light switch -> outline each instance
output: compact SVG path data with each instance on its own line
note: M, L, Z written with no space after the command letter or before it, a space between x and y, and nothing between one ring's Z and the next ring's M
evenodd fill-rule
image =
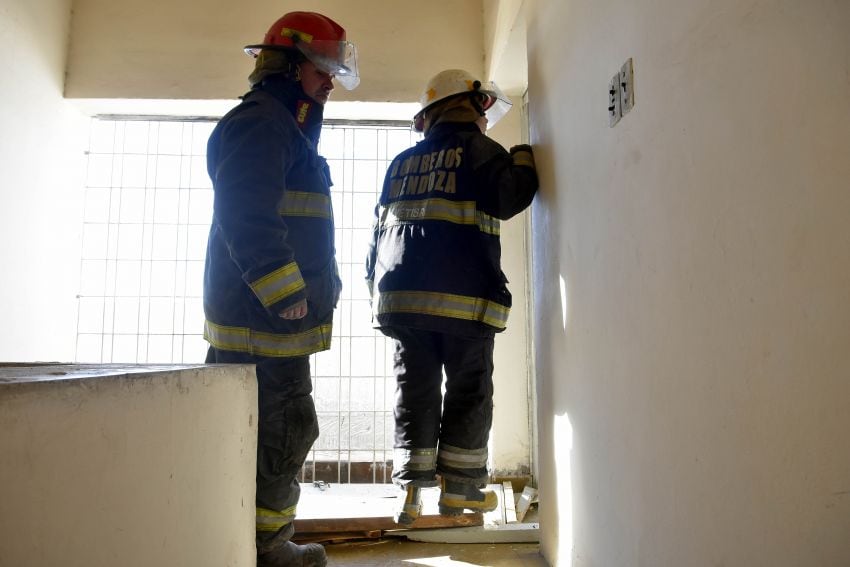
M609 83L608 92L608 103L609 127L614 127L622 116L621 111L620 77L620 72L614 75Z
M634 105L634 93L633 62L631 57L622 65L619 75L620 98L621 110L621 116L625 115L631 110Z

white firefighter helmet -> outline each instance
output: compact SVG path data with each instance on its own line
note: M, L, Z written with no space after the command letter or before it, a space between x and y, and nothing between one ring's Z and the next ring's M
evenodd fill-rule
M488 118L488 128L492 126L511 109L512 104L508 97L492 82L481 82L468 72L460 69L449 69L440 72L429 80L419 100L421 109L414 117L414 130L421 132L423 128L425 111L436 103L451 97L457 96L467 93L471 94L477 92L484 96L477 103L481 105L481 110Z

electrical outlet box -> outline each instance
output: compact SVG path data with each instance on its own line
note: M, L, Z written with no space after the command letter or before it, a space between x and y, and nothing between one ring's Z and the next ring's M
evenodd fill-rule
M619 75L620 99L621 117L629 112L634 105L634 88L633 65L632 58L630 58L622 65Z
M615 126L622 116L621 109L620 75L619 73L618 73L614 75L609 83L608 92L608 105L609 127Z

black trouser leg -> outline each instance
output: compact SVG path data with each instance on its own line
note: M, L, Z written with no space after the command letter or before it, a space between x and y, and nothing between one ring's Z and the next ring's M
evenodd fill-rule
M394 330L394 372L396 380L394 455L393 479L396 484L403 486L411 484L424 487L436 485L435 473L437 442L439 437L442 399L441 389L442 379L442 364L440 358L438 336L433 332L400 328Z
M269 358L211 349L206 362L227 363L256 363L258 382L258 431L256 493L258 547L272 540L291 536L291 526L300 494L298 474L319 432L315 407L311 396L312 386L308 357L286 358Z
M447 379L441 424L440 443L437 467L438 472L444 479L479 484L487 483L487 448L493 413L493 361L494 341L493 337L476 338L444 336L442 349Z

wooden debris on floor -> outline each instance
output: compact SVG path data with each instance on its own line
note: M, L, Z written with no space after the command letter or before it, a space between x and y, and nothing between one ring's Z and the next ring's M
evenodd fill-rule
M438 543L528 543L539 542L539 524L535 522L523 522L518 520L517 500L510 482L505 482L501 484L491 484L486 487L497 494L499 501L499 505L496 510L484 514L484 525L478 527L446 529L428 529L410 530L403 533L407 539L419 542ZM529 486L522 492L531 491L536 495L536 490ZM528 512L527 505L523 513L524 518ZM529 505L534 501L530 500Z
M505 523L513 523L517 522L516 505L512 484L508 481L502 482L504 498Z
M402 493L395 486L386 484L334 484L318 483L301 485L301 495L293 540L298 543L340 541L379 538L391 531L430 528L446 528L480 526L485 522L481 513L467 513L457 516L443 516L439 514L437 502L440 490L423 489L423 514L408 528L401 528L392 518L397 505L397 496Z
M422 490L423 514L409 527L401 527L393 521L393 515L398 503L397 499L401 493L397 487L387 484L303 484L293 540L298 543L317 542L338 542L362 539L376 539L387 536L398 536L420 542L472 543L539 542L539 524L532 522L523 523L531 505L536 501L537 490L527 485L520 496L515 495L510 481L499 484L492 484L486 487L497 494L499 505L494 511L486 513L467 513L457 516L441 516L438 509L439 488Z
M537 490L530 486L526 486L521 494L516 506L516 511L517 521L522 522L531 505L537 501Z

